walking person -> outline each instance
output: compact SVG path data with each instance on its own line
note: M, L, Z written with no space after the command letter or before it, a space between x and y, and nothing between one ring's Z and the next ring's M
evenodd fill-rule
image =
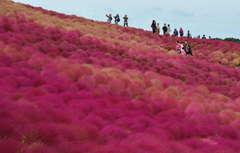
M178 37L178 31L175 27L173 34L174 36Z
M166 24L165 23L163 27L162 28L164 36L165 35L167 34L168 28Z
M153 34L155 34L157 31L157 27L156 22L157 21L153 20L151 26Z
M156 27L157 29L157 34L160 34L160 24L158 22Z
M120 18L118 13L115 17L114 15L115 23L116 24L118 24L120 22Z
M110 15L106 14L107 19L108 17L107 22L109 24L111 24L111 22L113 18L112 19L112 14L108 14Z
M128 16L126 15L123 17L124 21L124 27L128 27Z
M184 32L182 28L180 28L179 32L181 37L185 36L184 35Z

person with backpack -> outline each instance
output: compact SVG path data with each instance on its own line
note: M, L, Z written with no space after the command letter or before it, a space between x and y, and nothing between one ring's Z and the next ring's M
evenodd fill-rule
M128 16L126 15L123 17L124 21L124 27L128 27Z
M175 27L173 34L174 36L178 37L178 31Z
M181 37L185 36L184 35L184 32L182 28L180 28L179 32Z
M157 29L157 34L160 34L160 24L158 22L156 27Z
M118 24L120 22L120 18L118 13L115 17L114 15L115 23L116 24Z
M192 52L192 48L188 42L189 41L185 41L183 46L184 52L185 50L186 55L190 55L193 56Z
M163 27L162 28L164 36L165 35L167 34L168 28L166 24L165 23Z
M157 21L153 20L151 26L153 34L155 34L157 31L157 27L156 22Z
M111 22L113 18L112 19L112 14L106 15L107 19L108 17L107 23L110 24L111 24Z

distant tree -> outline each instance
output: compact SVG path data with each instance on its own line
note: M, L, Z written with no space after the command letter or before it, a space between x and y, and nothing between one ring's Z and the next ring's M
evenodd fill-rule
M240 43L240 39L234 38L225 38L224 41L228 41L233 42Z
M224 39L218 38L213 38L213 40L222 40Z

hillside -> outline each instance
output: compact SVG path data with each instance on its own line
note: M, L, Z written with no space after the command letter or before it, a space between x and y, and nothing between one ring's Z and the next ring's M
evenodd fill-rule
M0 130L0 150L4 153L154 153L236 153L240 152L240 72L240 44L215 40L204 40L155 36L150 32L139 29L129 28L98 22L75 16L70 16L5 0L1 0L0 11ZM193 57L176 54L174 50L176 40L188 40L193 46Z

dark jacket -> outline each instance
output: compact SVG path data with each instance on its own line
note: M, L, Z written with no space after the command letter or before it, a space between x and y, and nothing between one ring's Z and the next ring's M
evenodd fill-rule
M166 33L168 29L167 26L163 26L163 28L162 28L164 33Z
M156 23L152 23L151 27L153 28L151 29L157 29Z
M126 16L123 17L124 21L124 22L128 22L128 17Z
M192 55L192 47L188 44L184 44L183 48L185 51L187 55Z

